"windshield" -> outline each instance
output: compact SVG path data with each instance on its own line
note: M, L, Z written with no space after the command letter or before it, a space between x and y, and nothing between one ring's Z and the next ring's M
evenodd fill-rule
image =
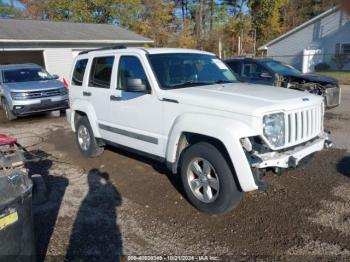
M282 75L301 75L301 72L293 67L289 65L284 64L280 62L274 61L267 61L262 63L265 65L271 70Z
M223 83L231 83L237 81L237 79L231 71L221 60L216 57L211 55L190 53L189 54L185 53L183 54L177 53L175 54L159 54L149 55L149 59L158 80L161 86L161 88L166 89L182 88L203 85L209 85Z
M5 70L3 73L3 77L4 83L27 82L30 81L37 81L52 80L53 78L49 73L42 68L19 68L21 69L17 69Z

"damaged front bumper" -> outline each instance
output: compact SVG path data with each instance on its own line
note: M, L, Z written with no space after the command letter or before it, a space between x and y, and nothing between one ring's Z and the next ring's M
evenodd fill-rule
M339 87L335 87L331 88L327 88L325 91L324 98L325 96L325 104L327 109L336 107L340 105L341 103L341 88Z
M264 169L272 167L275 168L296 168L302 160L308 156L320 151L324 149L324 148L328 148L332 147L332 142L328 138L328 134L323 134L325 135L320 136L313 140L302 145L298 146L286 151L275 152L271 152L260 154L256 153L251 157L255 160L252 164L252 168Z

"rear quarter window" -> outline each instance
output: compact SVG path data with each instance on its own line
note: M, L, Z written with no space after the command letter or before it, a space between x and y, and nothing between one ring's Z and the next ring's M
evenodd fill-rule
M88 60L89 59L81 59L83 60L78 60L75 65L75 66L72 79L72 85L78 86L82 86L85 72L87 66Z

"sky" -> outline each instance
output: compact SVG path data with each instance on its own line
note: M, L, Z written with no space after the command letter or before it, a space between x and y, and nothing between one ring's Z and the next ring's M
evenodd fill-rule
M16 8L23 8L23 5L18 2L19 1L14 1L14 4ZM8 0L2 0L3 4L4 2L5 4L11 2Z

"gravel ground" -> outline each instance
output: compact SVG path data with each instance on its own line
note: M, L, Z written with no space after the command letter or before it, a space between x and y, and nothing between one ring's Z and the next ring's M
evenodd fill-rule
M104 256L102 260L118 260L118 254L133 255L210 255L249 260L257 258L285 260L318 260L329 261L350 260L350 145L348 140L350 128L350 86L344 86L342 106L327 112L326 125L332 132L335 148L319 153L312 162L302 169L288 171L283 177L277 177L269 173L266 178L269 185L267 193L252 192L245 195L239 207L232 212L223 216L210 216L199 213L184 198L180 182L176 176L172 176L162 164L116 149L108 148L101 157L91 160L82 159L75 143L73 135L63 117L51 116L39 116L21 119L10 123L0 119L0 133L12 134L38 158L29 160L26 166L32 175L41 174L45 187L37 186L33 193L34 216L37 250L41 260L64 259L73 259L82 256Z

